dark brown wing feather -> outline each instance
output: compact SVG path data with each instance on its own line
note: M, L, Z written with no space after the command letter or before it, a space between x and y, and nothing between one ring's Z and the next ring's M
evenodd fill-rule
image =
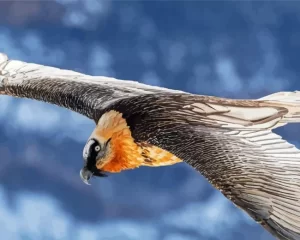
M218 189L228 198L279 239L300 239L300 151L270 130L283 125L298 116L295 107L292 103L287 104L267 101L231 100L202 96L175 94L164 94L154 96L150 95L122 100L110 107L124 113L132 130L134 138L138 141L145 141L164 149L172 153L189 164L201 173Z
M70 71L17 61L9 60L6 55L0 54L0 94L30 98L47 102L71 109L97 121L104 112L110 109L120 110L127 120L136 141L149 143L169 151L192 166L201 173L217 188L227 197L244 210L276 237L280 239L300 240L300 151L270 131L287 123L300 121L300 92L290 93L281 93L266 97L258 101L244 100L236 100L194 95L173 90L149 86L135 82L103 77L93 77Z
M97 121L97 114L98 110L107 106L120 99L147 94L166 92L170 92L179 93L180 91L171 90L147 85L132 81L127 81L106 77L102 77L98 76L94 77L67 70L19 61L13 60L9 60L7 56L0 53L0 94L33 99L43 101L67 108L77 112Z

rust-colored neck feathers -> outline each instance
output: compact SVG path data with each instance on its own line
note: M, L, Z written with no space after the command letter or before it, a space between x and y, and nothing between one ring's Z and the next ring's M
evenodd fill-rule
M108 153L104 159L100 159L97 164L97 168L109 172L119 172L123 170L136 168L140 166L149 166L153 167L171 165L182 161L172 154L158 147L145 143L136 143L132 137L130 129L121 113L112 110L102 115L92 135L100 141L105 142L111 138L109 148L107 149Z

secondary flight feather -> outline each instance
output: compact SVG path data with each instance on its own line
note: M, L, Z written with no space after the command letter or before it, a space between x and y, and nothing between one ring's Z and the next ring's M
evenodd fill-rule
M237 206L247 212L250 216L278 239L300 240L300 151L293 145L284 140L271 130L286 124L300 122L300 92L280 92L255 100L239 100L197 95L169 89L151 86L132 81L119 80L112 78L86 75L71 71L8 59L5 54L0 54L0 94L34 99L58 105L70 109L86 116L94 121L96 125L83 150L83 167L80 172L80 176L87 185L93 176L104 177L109 171L114 173L143 166L155 167L171 165L184 161L202 174L218 189Z

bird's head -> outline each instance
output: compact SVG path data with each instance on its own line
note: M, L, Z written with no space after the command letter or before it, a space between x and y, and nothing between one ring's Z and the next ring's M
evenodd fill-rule
M84 166L81 170L80 175L83 181L87 184L89 184L89 179L93 176L103 177L107 176L107 175L97 168L97 162L103 162L107 161L107 157L110 153L111 149L109 145L110 139L106 141L100 141L95 138L90 138L92 139L89 139L84 148L83 152Z
M93 176L97 176L101 177L106 176L103 172L119 172L123 170L135 168L141 165L144 159L141 155L142 151L134 141L131 135L131 132L126 122L121 113L113 110L103 114L86 144L83 151L84 166L80 172L81 179L87 184L89 184L89 179Z
M80 172L81 179L87 184L92 176L96 176L101 177L106 176L103 172L119 172L123 170L132 169L142 166L147 166L154 167L171 165L182 161L181 160L169 152L156 146L143 142L135 141L132 136L131 131L126 121L119 112L112 110L103 114L86 144L83 151L84 166Z

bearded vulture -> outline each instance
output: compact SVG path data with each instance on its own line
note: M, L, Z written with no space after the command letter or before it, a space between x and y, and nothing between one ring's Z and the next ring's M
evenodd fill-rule
M82 114L95 121L95 127L83 150L83 167L80 172L81 179L87 184L92 176L105 177L107 172L114 173L143 166L155 167L171 165L184 161L205 176L208 181L236 205L247 213L278 239L300 240L300 150L271 131L286 124L300 122L300 92L280 92L255 100L240 100L198 95L164 88L151 86L132 81L119 80L112 78L86 75L71 71L9 59L5 54L0 54L0 94L43 101L67 108Z

